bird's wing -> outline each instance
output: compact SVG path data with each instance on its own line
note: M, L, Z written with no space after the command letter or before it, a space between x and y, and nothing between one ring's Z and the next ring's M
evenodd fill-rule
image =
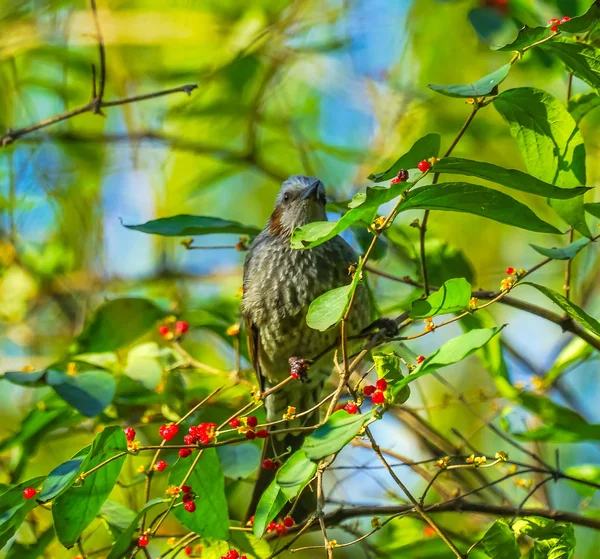
M258 328L247 315L244 319L246 331L248 349L250 360L255 371L260 390L264 393L264 377L261 372L260 367L259 355L260 349L260 337Z

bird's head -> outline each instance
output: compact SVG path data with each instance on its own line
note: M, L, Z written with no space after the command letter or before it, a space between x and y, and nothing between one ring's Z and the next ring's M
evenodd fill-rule
M325 209L326 203L326 196L324 184L317 178L300 175L294 175L284 181L277 196L275 207L268 224L270 234L275 235L290 236L294 229L314 221L326 221L327 217Z

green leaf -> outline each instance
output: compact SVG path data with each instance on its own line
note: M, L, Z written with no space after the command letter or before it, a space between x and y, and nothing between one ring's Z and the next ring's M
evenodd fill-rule
M116 389L116 382L112 374L102 371L88 371L72 376L54 371L48 371L48 385L52 387L60 397L86 417L93 417L101 413L112 402Z
M145 233L167 236L193 236L224 233L255 236L261 231L254 226L244 225L235 221L227 220L216 217L185 215L177 215L170 217L157 219L149 221L143 224L135 225L124 225L128 228Z
M530 245L535 251L549 258L560 260L568 260L572 259L586 246L590 243L590 239L586 237L582 237L566 247L552 248L546 248L531 244Z
M498 85L506 79L511 68L511 64L506 64L497 70L473 83L465 85L450 85L428 84L429 88L444 95L452 97L465 98L479 97L489 95L496 95L498 91Z
M575 536L572 523L561 526L557 526L554 531L554 537L550 537L545 539L539 539L534 543L534 547L530 555L531 559L571 559L574 553L576 544Z
M22 523L28 513L38 505L37 500L34 498L28 500L24 498L23 493L24 489L29 487L38 488L44 479L43 477L37 477L17 485L4 492L0 497L0 549L4 547L8 541L12 538Z
M405 378L402 372L400 357L395 353L388 354L382 353L377 354L373 354L373 360L378 378L385 378L388 385L388 391L394 404L401 404L407 401L410 396L410 387L405 385L400 387L401 381Z
M339 410L331 415L325 424L321 426L305 439L302 449L311 460L318 460L327 456L337 453L357 435L365 423L373 417L373 412L352 415L343 410Z
M581 16L575 17L568 21L560 25L561 32L574 33L583 33L595 27L598 23L600 19L600 0L595 0L586 13Z
M46 371L39 371L37 372L6 372L2 377L3 379L15 384L23 386L35 387L46 386L46 381L45 377Z
M123 372L131 378L137 381L149 390L153 390L160 384L163 374L163 368L160 359L162 349L154 341L133 346L127 356L127 362Z
M130 524L115 541L106 559L120 559L126 555L126 554L132 546L132 540L143 516L146 512L157 505L169 502L169 499L156 498L147 502Z
M320 331L324 331L338 324L343 317L347 309L353 294L358 285L361 275L360 271L357 270L350 284L327 291L312 301L309 307L306 318L306 322L309 327Z
M241 552L245 552L248 556L252 556L258 559L268 559L271 555L271 548L268 542L263 539L256 538L252 533L235 530L231 533L232 545L238 548ZM216 559L221 557L223 555L219 554L214 558Z
M529 282L524 282L524 285L529 285L535 288L545 295L564 310L570 317L597 336L600 337L600 323L596 319L589 315L582 309L566 298L562 295L546 287Z
M496 335L501 331L503 327L493 328L475 329L449 340L436 351L428 357L410 374L405 379L399 383L402 386L410 383L422 376L430 373L438 369L458 362L465 358L483 346Z
M297 496L312 479L317 469L317 464L308 458L305 452L302 449L295 452L276 473L276 482L287 499L291 500Z
M99 517L106 521L110 532L114 539L121 535L130 525L134 520L136 516L135 512L126 506L116 501L108 499L101 507L98 517Z
M111 492L117 480L126 458L125 454L111 461L102 467L90 474L80 486L72 486L54 501L52 511L57 536L60 542L66 547L73 546L83 531L94 519ZM109 426L97 435L93 443L88 459L85 464L86 471L90 471L95 467L116 456L127 451L127 442L122 428L118 426Z
M590 93L573 95L569 100L568 105L568 110L576 122L577 124L589 113L598 107L600 107L600 95L594 92Z
M55 537L54 528L51 526L41 534L40 534L36 542L31 544L13 543L5 557L5 559L36 559L40 557L47 557L46 550Z
M408 152L403 155L388 169L382 172L370 174L367 178L377 183L391 179L395 177L400 169L411 169L416 168L419 162L434 157L438 156L441 144L441 138L439 134L432 133L425 136L416 141Z
M463 278L455 278L447 281L436 291L424 300L420 299L413 302L409 314L411 318L415 319L431 317L437 315L463 311L468 308L471 295L471 285Z
M129 344L138 339L152 328L158 320L165 317L167 313L148 300L139 298L120 298L108 302L99 307L75 342L73 353L96 353L113 351Z
M459 158L447 157L437 161L433 168L434 172L472 176L491 181L516 190L548 198L567 199L582 195L591 188L587 187L567 188L559 188L520 171L512 169L507 169L493 164Z
M585 211L598 218L600 218L600 203L587 203L584 205Z
M578 337L574 337L561 351L551 367L543 378L543 385L547 387L552 386L563 373L578 363L589 359L593 353L593 347L584 340Z
M485 551L491 559L520 559L521 555L519 549L516 539L505 519L497 519L494 523L487 531L482 540L482 544Z
M564 38L558 40L550 41L540 46L552 56L558 58L564 64L568 71L572 72L575 76L597 89L600 87L600 50L592 45Z
M573 118L559 101L546 92L532 88L518 88L502 92L493 102L496 109L509 125L511 133L517 142L529 173L541 180L565 188L574 188L586 183L585 148L582 136ZM578 197L570 200L551 200L550 204L564 220L585 236L590 237L591 233L585 221L582 198Z
M255 512L253 527L253 532L256 537L260 538L264 533L268 524L275 519L281 510L287 502L287 498L275 480L272 482L262 495Z
M425 186L411 191L411 195L400 205L400 211L405 211L411 209L419 209L442 210L468 213L488 218L503 223L531 231L560 234L559 230L539 218L526 206L501 192L478 185L460 182L453 183L443 183Z
M526 535L532 538L545 538L552 534L556 526L556 521L542 517L533 516L518 518L512 525L512 529L516 536Z
M492 50L505 52L520 51L524 48L538 41L548 37L552 34L550 27L531 27L525 26L520 29L515 40L503 46L498 47L492 46Z
M257 446L251 443L241 443L243 444L228 445L217 448L217 453L223 474L226 477L236 479L245 479L255 472L259 465L261 452Z
M229 516L225 491L225 485L224 478L215 448L205 448L187 483L193 488L196 495L196 510L192 513L185 511L183 506L175 507L173 513L183 526L201 536L224 540L229 539ZM169 484L179 485L187 473L191 465L190 459L178 461L173 467L169 479Z
M582 464L570 467L564 469L564 473L575 478L582 479L596 484L600 484L600 466L596 464ZM591 497L598 489L594 487L573 481L570 481L571 485L584 497Z
M40 493L38 496L38 500L43 503L51 500L59 496L67 490L75 481L77 476L82 470L82 465L86 463L92 447L88 446L79 451L69 460L54 468L47 477Z

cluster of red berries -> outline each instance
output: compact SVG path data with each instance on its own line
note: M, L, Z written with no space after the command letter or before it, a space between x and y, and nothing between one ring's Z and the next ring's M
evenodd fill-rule
M37 492L35 488L27 487L29 488L24 489L23 493L24 499L28 500L36 496Z
M277 471L281 466L281 462L278 460L273 460L268 458L264 460L263 459L262 466L264 469L271 469L275 471Z
M392 185L408 181L409 175L408 171L404 169L400 169L398 172L397 176L390 181L391 186Z
M136 432L134 428L130 427L124 429L125 437L126 435L126 440L130 442L134 441L134 440L136 436Z
M159 434L165 441L169 441L175 437L179 433L179 428L177 424L172 423L170 424L162 425L159 429Z
M225 556L221 556L220 559L247 559L247 556L245 555L240 556L239 552L235 550L229 550L226 554Z
M217 426L216 423L202 423L197 426L190 426L188 435L184 436L184 440L185 444L193 444L198 441L202 444L210 444L216 437L216 430Z
M559 25L568 21L571 19L569 16L565 16L561 19L555 18L553 18L548 21L548 25L550 26L551 31L555 31L554 32L558 31L558 27Z
M158 329L159 334L164 338L167 339L179 338L189 331L189 323L186 321L176 321L172 331L168 325L164 324L160 325Z
M237 429L239 433L245 434L246 438L253 441L256 437L266 439L269 435L268 429L263 429L255 430L258 424L258 420L256 416L249 416L245 418L235 418L229 421L229 425L233 428Z
M276 531L280 536L284 536L287 534L288 528L294 526L294 521L291 516L286 516L282 523L278 523L271 521L267 527L267 531L270 532Z
M307 373L310 363L308 360L296 357L292 357L288 360L290 367L290 376L297 380L304 381L307 379Z
M385 403L385 395L384 393L387 388L387 381L382 378L377 381L375 385L368 385L364 387L363 392L366 397L371 397L373 404L377 405Z
M194 501L195 495L191 487L192 486L184 485L180 488L183 494L182 499L186 511L192 513L196 510L196 505Z
M343 409L348 413L353 415L357 413L358 409L356 402L352 401L350 401L345 405Z

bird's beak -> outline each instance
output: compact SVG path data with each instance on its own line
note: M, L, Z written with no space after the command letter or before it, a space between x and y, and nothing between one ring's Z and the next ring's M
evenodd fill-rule
M314 179L314 181L308 186L304 192L301 197L301 200L305 200L312 197L314 198L315 197L319 187L320 181L319 179Z

